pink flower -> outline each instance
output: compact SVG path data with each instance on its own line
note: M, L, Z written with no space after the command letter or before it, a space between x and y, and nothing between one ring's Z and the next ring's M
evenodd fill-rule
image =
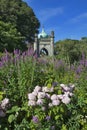
M60 104L60 101L58 100L53 100L52 103L55 107L56 106Z
M28 102L28 106L35 106L36 104L36 102L32 100L29 100Z
M36 100L36 97L33 93L29 93L28 95L28 99L31 100Z

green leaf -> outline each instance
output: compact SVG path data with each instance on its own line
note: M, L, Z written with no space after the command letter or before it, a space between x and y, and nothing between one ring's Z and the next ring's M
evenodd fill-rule
M55 120L58 120L60 116L58 114L56 117L55 115Z
M15 117L12 113L8 118L8 122L11 123L15 120Z
M21 108L17 106L13 106L11 110L7 111L7 113L9 113L18 112Z

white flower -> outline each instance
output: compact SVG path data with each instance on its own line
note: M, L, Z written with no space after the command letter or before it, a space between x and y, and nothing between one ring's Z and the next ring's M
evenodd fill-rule
M40 86L36 86L34 90L34 92L38 92L41 91L41 87Z
M73 84L69 86L71 87L69 88L75 88L75 85Z
M37 105L43 105L44 100L42 99L38 99L37 101Z
M54 87L42 87L42 91L45 92L53 92L54 91Z
M33 93L29 93L28 95L28 99L31 100L36 100L36 97Z
M5 108L9 103L9 100L10 99L6 98L2 100L1 105L1 106L4 110Z
M46 96L45 92L38 92L38 96L39 100L40 98L44 98Z
M69 104L70 102L70 98L68 96L64 96L64 99L63 97L62 101L64 104Z
M28 102L28 106L35 106L36 104L36 102L32 100L29 100Z
M69 95L71 98L73 95L73 93L70 92Z
M57 99L61 99L59 100L63 99L64 96L61 94L56 96L59 98Z
M59 97L55 94L54 93L51 97L51 100L57 100L58 98Z
M46 93L46 97L50 99L50 94Z
M61 87L66 87L66 85L64 84L60 84Z
M38 93L35 91L33 91L32 94L34 94L36 97Z
M55 107L56 106L60 104L60 101L58 100L53 100L52 103Z
M47 108L43 106L42 109L42 111L45 111L46 109Z
M70 92L68 91L69 92L64 92L63 96L69 96Z
M62 87L63 91L67 91L66 92L70 91L70 88L66 86L67 87Z
M72 97L73 95L73 93L69 92L64 92L64 95L62 96L68 96Z
M50 92L50 88L46 87L42 87L42 91L45 92Z
M51 107L54 105L51 103L49 103L48 106Z
M50 92L54 92L54 87L51 87L50 90Z

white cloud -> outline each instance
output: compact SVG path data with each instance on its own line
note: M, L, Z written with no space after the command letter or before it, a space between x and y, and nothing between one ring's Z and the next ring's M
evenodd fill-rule
M63 8L61 7L57 8L49 8L42 10L38 13L39 15L39 19L40 17L41 22L44 22L53 17L59 15L63 13Z
M72 23L76 23L81 21L85 19L87 19L87 12L82 14L81 14L77 16L76 17L71 19L70 22Z

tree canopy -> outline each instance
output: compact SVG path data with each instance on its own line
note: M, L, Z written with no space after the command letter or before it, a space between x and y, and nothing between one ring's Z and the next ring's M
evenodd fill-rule
M75 40L69 39L61 40L55 43L55 52L58 58L59 58L63 57L65 61L66 60L70 60L69 61L71 64L75 62L75 61L79 61L79 59L81 59L83 52L86 56L87 54L87 43L86 38L84 38L80 40Z
M25 42L24 44L25 37L24 37L19 33L21 32L18 32L14 25L13 25L10 23L5 23L1 21L0 22L0 51L2 52L6 49L10 52L11 52L15 49L25 50L27 48Z
M35 32L38 32L38 27L39 29L40 24L34 13L32 8L27 5L27 3L26 3L21 0L0 0L0 22L1 20L0 24L1 22L0 26L2 26L3 23L5 25L6 23L5 29L7 28L6 26L8 26L9 29L7 29L8 31L8 35L10 30L11 32L12 30L11 30L13 28L13 29L13 32L11 33L15 32L15 36L17 36L18 35L19 37L19 32L21 37L25 37L25 40L29 42L32 42L34 40L34 36ZM3 43L1 39L0 44L4 44ZM0 36L2 39L2 36L0 32ZM0 30L1 31L3 31L3 28L1 27L2 30ZM11 25L11 28L11 29L10 29L9 25L10 27ZM6 41L5 39L4 43ZM11 42L12 44L12 41Z

